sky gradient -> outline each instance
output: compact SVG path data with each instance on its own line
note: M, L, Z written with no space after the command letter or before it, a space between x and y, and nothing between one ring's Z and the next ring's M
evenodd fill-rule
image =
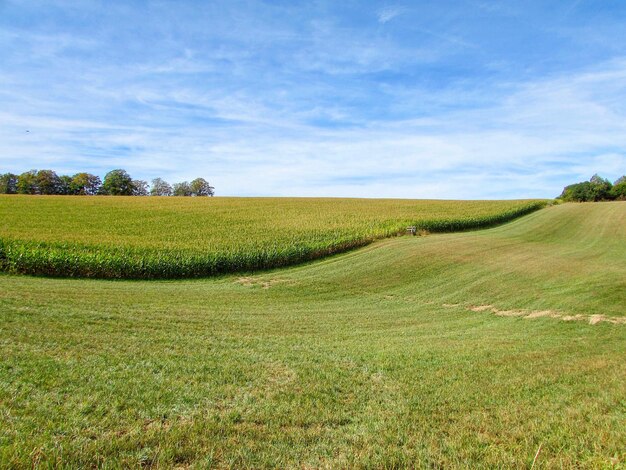
M393 3L370 1L180 1L176 2L0 0L0 172L47 168L66 174L88 171L103 176L109 169L124 168L136 179L164 178L171 183L203 176L216 188L217 195L250 196L333 196L472 199L555 197L566 184L585 180L597 172L612 180L626 173L626 7L623 0L517 1L411 1Z

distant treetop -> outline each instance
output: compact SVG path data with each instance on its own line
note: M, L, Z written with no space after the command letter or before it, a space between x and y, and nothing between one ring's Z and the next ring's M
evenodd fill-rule
M106 174L103 181L98 176L83 172L71 176L65 175L58 176L53 170L31 170L18 175L11 173L0 174L0 194L62 195L82 195L87 196L93 195L158 196L214 196L214 188L203 178L196 178L190 183L186 181L177 183L172 186L161 178L155 178L150 186L146 181L133 179L124 169L115 169Z
M564 201L579 202L588 202L618 200L626 200L626 176L622 176L616 180L612 185L610 181L595 174L590 179L590 180L566 186L561 194L558 198Z

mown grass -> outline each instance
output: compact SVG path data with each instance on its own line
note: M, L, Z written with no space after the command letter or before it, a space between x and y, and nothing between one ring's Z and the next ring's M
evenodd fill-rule
M368 244L374 240L403 233L410 224L432 232L456 231L490 226L507 221L545 206L546 201L445 201L274 198L183 198L89 197L79 198L0 195L0 270L13 273L56 276L136 279L198 277L238 271L248 271L284 266L325 256Z
M53 279L0 275L0 458L5 467L65 467L318 468L529 468L541 446L535 468L623 468L626 461L626 325L603 322L593 325L584 320L595 315L624 319L626 300L626 203L559 204L497 228L484 231L382 240L364 248L313 263L253 276L181 281L120 281ZM470 308L489 304L500 310L551 311L582 318L579 322L548 318L500 317L489 311L475 312Z

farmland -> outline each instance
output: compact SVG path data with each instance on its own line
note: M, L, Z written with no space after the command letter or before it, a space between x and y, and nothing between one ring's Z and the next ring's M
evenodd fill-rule
M302 265L254 274L237 274L208 279L144 281L40 278L0 273L0 462L9 467L277 468L530 468L536 455L535 468L620 468L626 464L626 308L626 202L555 205L495 228L473 232L387 238L357 250ZM25 238L30 231L18 223L11 229ZM93 234L77 234L74 241L91 242ZM55 239L55 227L49 226L49 239ZM385 215L404 214L401 207Z
M283 266L317 258L367 244L374 240L403 233L409 224L434 233L484 227L504 222L544 206L546 201L433 201L365 199L231 198L209 198L47 197L6 195L0 197L0 269L15 273L81 277L118 278L168 278L205 276L224 272L245 271Z

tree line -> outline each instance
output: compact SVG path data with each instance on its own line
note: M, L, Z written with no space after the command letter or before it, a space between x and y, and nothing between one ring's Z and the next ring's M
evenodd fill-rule
M619 178L612 184L609 180L601 177L595 174L590 180L566 186L558 199L565 201L580 202L606 201L615 200L626 200L626 175Z
M85 195L138 196L214 196L214 189L204 178L197 178L190 182L184 181L171 185L161 178L154 178L149 186L148 181L133 179L124 169L115 169L107 173L102 181L99 176L84 172L78 173L72 176L66 175L57 175L53 170L31 170L18 175L11 173L0 174L0 194L60 195Z

